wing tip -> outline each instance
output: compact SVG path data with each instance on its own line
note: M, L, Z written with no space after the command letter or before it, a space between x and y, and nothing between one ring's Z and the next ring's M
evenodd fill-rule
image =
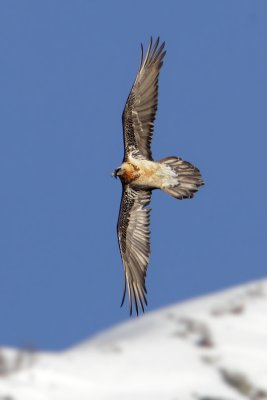
M120 307L122 307L124 303L126 294L126 277L125 275L125 280L123 294L121 303Z
M139 72L143 64L143 60L144 52L143 45L141 42L141 56L140 61Z
M131 292L131 293L129 297L129 314L131 318L133 314L133 307L135 310L135 311L137 318L140 314L140 309L144 315L145 311L145 308L148 304L145 294L141 295L140 296L139 290L136 294L136 292L132 287ZM120 307L122 307L124 303L125 299L125 292L124 290L122 301ZM146 294L146 290L144 287L144 291ZM134 308L133 306L133 301L134 302Z
M145 308L148 304L146 296L147 292L147 290L145 284L144 285L141 291L138 287L134 288L131 284L128 289L129 297L129 310L130 318L133 314L133 300L134 302L134 307L136 314L137 318L139 315L139 309L141 309L143 314L145 313ZM122 307L125 301L126 295L126 278L125 276L125 281L122 299L120 306L121 307Z
M143 67L147 64L151 64L155 62L159 62L161 68L162 64L162 60L166 54L166 49L164 52L163 50L165 47L165 41L162 42L160 46L159 47L160 41L160 36L158 36L153 45L153 38L151 35L150 39L146 53L144 58L142 58L142 63L140 67L140 69Z

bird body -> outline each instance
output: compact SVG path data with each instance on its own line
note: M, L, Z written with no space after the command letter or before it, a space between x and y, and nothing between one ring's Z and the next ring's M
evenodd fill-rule
M145 55L141 44L141 60L138 72L125 106L122 118L124 135L124 159L122 164L116 169L112 175L120 178L123 190L117 227L118 239L124 269L125 283L122 305L125 299L126 289L128 290L130 309L132 315L132 305L134 301L137 315L139 307L144 311L144 306L147 302L145 281L150 252L150 209L146 207L150 202L152 190L160 189L177 199L192 198L194 194L203 183L200 172L194 165L177 157L167 157L157 161L153 160L150 147L158 101L158 78L165 54L163 42L159 48L159 37L153 46L152 37Z
M120 167L121 171L118 175L124 184L130 184L137 188L151 189L160 188L162 183L162 178L164 175L163 168L165 167L160 164L149 160L141 159L136 159L130 156L129 155L128 161L123 163Z
M182 177L182 168L180 173L177 169L177 171L167 163L161 161L157 162L143 159L135 159L130 156L127 162L122 163L118 170L116 175L119 176L123 184L131 184L133 188L140 189L145 189L149 190L158 189L167 190L165 189L176 187L181 185L180 178L180 174ZM197 173L197 169L192 166L192 170L196 176L197 180L196 184L197 186L199 176ZM174 160L176 160L179 158L174 157L170 157ZM188 177L189 181L191 179ZM188 197L191 195L189 193ZM187 196L185 194L184 198Z

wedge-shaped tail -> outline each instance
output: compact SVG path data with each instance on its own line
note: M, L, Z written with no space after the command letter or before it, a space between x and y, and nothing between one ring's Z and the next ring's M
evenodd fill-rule
M174 197L178 199L192 198L195 192L197 192L199 187L203 185L204 181L202 180L200 171L192 164L177 157L167 157L158 161L171 169L175 173L175 177L176 183L172 177L170 185L165 185L161 189L165 192Z

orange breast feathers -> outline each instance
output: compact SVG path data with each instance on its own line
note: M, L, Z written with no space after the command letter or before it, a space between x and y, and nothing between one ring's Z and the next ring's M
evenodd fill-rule
M124 171L124 172L120 177L123 182L123 183L128 184L136 180L140 175L140 169L136 166L130 163L126 163L123 165Z

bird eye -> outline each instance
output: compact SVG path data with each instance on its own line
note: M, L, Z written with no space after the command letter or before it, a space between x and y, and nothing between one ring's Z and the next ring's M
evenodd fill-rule
M117 168L117 170L116 168L112 174L112 176L118 178L116 177L120 174L121 168Z

